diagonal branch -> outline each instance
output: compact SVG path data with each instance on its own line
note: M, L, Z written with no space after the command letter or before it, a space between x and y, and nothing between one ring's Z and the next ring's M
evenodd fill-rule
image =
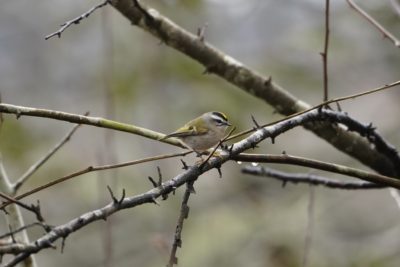
M392 42L396 47L400 47L400 41L392 34L386 29L378 22L365 11L352 0L346 0L350 7L352 8L357 12L369 22L382 33L383 37L386 38Z
M65 143L69 141L71 137L81 124L76 124L70 131L51 149L41 158L24 173L18 180L14 183L13 188L14 193L36 172L44 163L62 147Z
M73 24L78 24L84 19L90 16L93 12L109 3L109 0L107 0L95 6L94 6L86 12L79 16L66 22L61 25L60 29L50 34L45 37L45 40L47 40L55 36L56 36L59 38L60 38L62 33Z
M262 99L272 106L280 113L284 115L289 115L309 108L310 106L294 96L272 81L271 77L266 77L249 68L242 63L214 47L208 43L199 39L197 35L193 34L182 28L153 8L149 8L142 6L138 7L132 4L132 0L112 0L109 2L133 24L148 32L160 40L165 44L179 51L203 65L206 69L206 73L212 73L235 85L245 91ZM307 125L306 128L312 131L317 135L324 139L343 152L357 159L366 165L381 173L395 176L394 167L389 158L382 156L373 156L373 151L368 142L357 136L341 129L325 123L326 124ZM356 148L352 150L346 149L351 146Z

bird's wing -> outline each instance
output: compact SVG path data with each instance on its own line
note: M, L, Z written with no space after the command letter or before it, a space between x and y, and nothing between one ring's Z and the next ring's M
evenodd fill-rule
M189 126L185 125L174 132L167 135L162 139L164 139L172 137L180 137L197 136L206 134L208 131L208 129L203 127L201 127Z

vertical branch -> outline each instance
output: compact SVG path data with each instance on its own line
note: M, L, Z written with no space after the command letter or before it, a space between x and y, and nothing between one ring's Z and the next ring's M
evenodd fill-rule
M325 3L325 32L324 47L324 51L320 53L322 57L323 63L323 86L324 90L323 99L324 102L328 100L328 57L329 39L329 35L330 31L329 24L330 3L330 0L326 0Z
M189 208L187 204L190 196L190 194L194 192L193 185L194 181L190 181L186 183L186 189L183 198L181 206L180 215L178 219L178 220L174 237L174 241L171 250L169 261L167 265L167 267L173 267L174 264L178 264L178 259L176 256L177 249L182 246L182 242L181 235L183 227L183 223L186 218L188 218L189 212Z
M13 230L22 228L24 225L24 223L20 209L16 204L11 204L7 209L6 219L8 224L12 231ZM14 193L13 186L9 179L9 178L4 168L2 160L0 155L0 191L8 195L13 195ZM29 238L26 229L14 235L14 239L18 242L29 244ZM35 267L37 266L34 255L31 255L23 261L23 267Z
M111 23L108 9L102 9L101 24L103 41L102 39L104 54L104 61L102 73L103 81L105 117L112 119L115 119L115 113L114 96L112 90L112 77L114 69L113 66L113 37ZM113 218L110 218L107 222L103 237L104 261L104 266L108 267L112 266L113 250ZM115 135L114 131L105 131L104 138L104 147L102 152L101 150L102 157L105 162L116 162L118 161L115 150ZM116 169L111 172L111 188L116 188L118 179L117 178L118 172ZM103 190L105 186L102 182L100 182L99 189ZM104 179L98 179L100 181L104 181Z

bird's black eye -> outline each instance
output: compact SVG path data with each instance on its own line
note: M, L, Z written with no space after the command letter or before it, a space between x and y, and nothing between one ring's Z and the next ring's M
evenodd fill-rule
M221 126L227 124L223 121L218 119L214 119L214 120L217 125L217 126Z

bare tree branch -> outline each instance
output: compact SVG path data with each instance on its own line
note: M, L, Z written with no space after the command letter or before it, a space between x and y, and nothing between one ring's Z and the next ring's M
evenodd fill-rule
M12 114L16 114L17 118L23 115L47 118L70 122L80 124L89 125L121 131L130 133L134 134L162 142L185 148L176 138L170 138L161 140L165 135L151 130L133 125L123 123L106 119L99 117L93 117L75 114L59 111L26 107L13 105L10 104L0 103L0 112Z
M79 16L62 24L60 29L50 34L45 37L46 40L50 39L52 37L56 36L60 38L62 33L73 24L78 24L84 19L90 16L93 12L109 3L109 0L107 0L95 6L94 6L86 12Z
M400 85L400 80L395 82L378 87L370 90L359 93L346 96L333 99L323 102L308 109L299 112L288 116L279 120L264 124L256 128L269 126L277 123L300 115L316 109L320 109L332 103L338 103L347 100L354 99L359 97L368 95L372 94L392 88ZM242 136L246 135L255 131L256 129L253 128L248 130L243 131L231 136L231 137L227 138L227 140L231 140L236 138Z
M243 154L243 153L233 157L232 159L240 162L273 163L294 165L312 168L340 174L358 178L366 181L380 184L385 185L389 185L394 187L400 189L400 180L398 179L377 174L372 173L342 165L315 160L283 154L284 155L260 154Z
M344 181L340 180L330 179L326 177L315 175L308 173L291 173L280 171L265 167L257 166L246 166L242 169L242 173L253 175L261 177L270 177L282 181L284 185L288 183L292 183L297 184L302 183L310 185L319 185L327 187L333 189L359 190L372 189L382 189L387 187L379 184L369 182L359 181Z
M129 166L135 165L143 163L148 162L164 159L175 157L179 157L184 156L193 152L189 151L189 152L178 153L168 154L139 159L139 160L130 161L116 164L105 165L95 166L90 166L84 169L75 172L57 179L44 185L40 186L22 194L15 196L14 199L18 200L26 197L33 194L50 187L60 183L87 173L104 170L114 169ZM0 209L4 208L13 202L7 202L1 205L0 204Z
M400 41L392 34L379 23L364 10L359 6L352 0L346 0L347 2L350 6L352 8L357 12L369 22L376 28L377 28L379 32L381 32L384 38L386 38L392 42L396 47L400 47Z
M176 254L178 247L182 247L182 242L181 235L182 233L184 220L188 218L189 214L189 208L188 204L189 198L191 194L193 191L193 185L194 181L190 181L186 183L186 188L181 205L180 213L176 227L175 231L173 244L171 249L170 256L167 266L168 267L173 267L173 265L177 265L178 263L178 259L176 255Z
M325 30L324 47L324 51L320 53L322 57L323 61L323 86L324 90L323 99L324 102L328 100L328 57L329 37L330 32L329 25L329 19L330 13L329 15L330 9L330 2L329 0L325 0Z
M13 186L13 191L16 192L28 179L30 177L53 155L67 142L69 141L71 137L81 124L77 124L51 149L41 158L33 165L15 182Z
M138 4L132 4L132 0L111 0L110 3L128 19L134 24L148 32L160 40L165 44L179 51L203 65L206 69L206 73L212 73L217 75L247 92L262 99L272 106L280 113L284 115L289 115L309 108L310 106L280 87L279 85L272 81L271 77L266 77L252 70L240 62L209 44L210 43L200 41L197 35L188 32L180 27L153 8L148 8ZM317 135L326 140L341 151L350 155L370 167L383 174L387 174L392 176L396 175L394 171L394 166L390 163L390 159L386 158L381 155L372 157L373 152L367 142L350 133L346 132L339 128L333 127L327 123L323 125L318 124L306 125L306 128L313 131ZM351 146L357 146L352 150L347 150Z

